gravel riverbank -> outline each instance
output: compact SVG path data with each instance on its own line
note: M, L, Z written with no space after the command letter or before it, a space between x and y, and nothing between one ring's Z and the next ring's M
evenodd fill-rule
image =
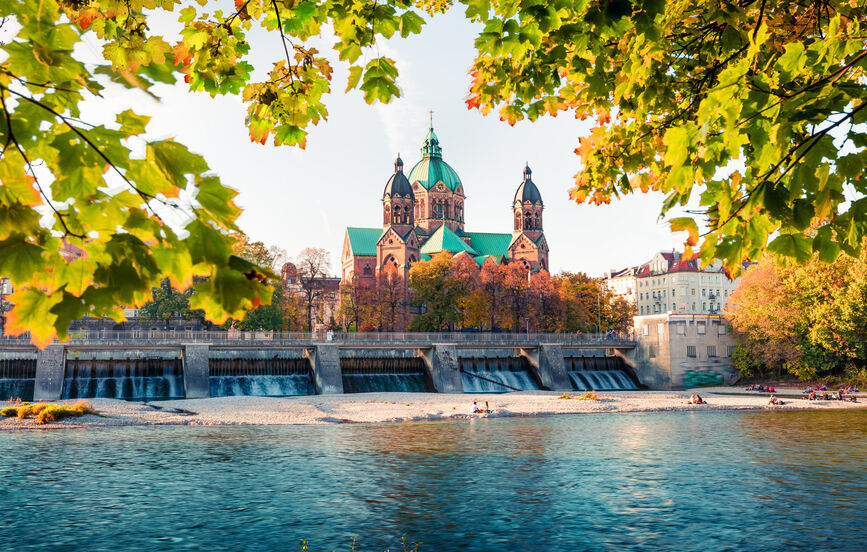
M840 401L810 401L786 398L783 406L768 406L768 394L729 394L733 388L713 388L697 390L709 403L705 405L686 405L691 391L598 392L601 400L561 399L562 392L530 391L493 395L418 393L380 393L286 397L230 397L165 401L145 403L106 399L91 399L91 403L102 416L86 416L38 426L34 419L0 418L0 430L41 429L137 425L276 425L405 422L445 419L463 419L480 416L471 414L473 400L477 399L482 406L487 401L493 413L483 416L539 416L586 413L727 410L761 410L850 409L867 407L867 401L855 403ZM571 392L572 397L580 397L583 393Z

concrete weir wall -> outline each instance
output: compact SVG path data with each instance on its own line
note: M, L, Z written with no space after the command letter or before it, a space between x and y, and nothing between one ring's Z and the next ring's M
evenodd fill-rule
M65 374L65 348L61 345L51 345L42 350L37 352L37 360L36 375L34 389L34 400L56 400L61 398L63 381Z
M210 398L209 366L209 346L206 344L185 344L183 347L183 375L186 398Z
M441 393L463 393L463 386L460 371L460 365L456 348L453 344L434 344L432 348L421 350L421 355L424 359L435 391Z
M344 392L342 375L340 364L340 353L337 345L318 345L314 347L312 353L309 349L306 356L309 358L311 364L314 386L317 394L341 394Z
M554 344L542 344L538 349L521 349L520 354L528 360L543 388L549 390L571 390L572 386L565 365L563 351L560 345Z

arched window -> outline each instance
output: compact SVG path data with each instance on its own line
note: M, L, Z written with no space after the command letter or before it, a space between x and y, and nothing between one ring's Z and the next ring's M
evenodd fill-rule
M527 211L524 215L524 229L531 229L532 223L531 213Z
M514 229L517 230L521 229L521 214L520 212L516 212L515 214Z
M438 200L434 205L434 216L437 218L442 218L443 214L443 206Z
M410 263L414 263L417 262L415 255L410 255L409 260Z
M541 215L537 212L534 217L534 229L541 229Z
M387 205L385 209L384 218L384 224L388 224L391 219L391 207Z
M411 214L410 207L405 205L404 210L404 215L405 219L404 222L408 224L411 222Z
M365 265L363 269L363 274L368 276L372 274L372 270L370 266L369 265Z

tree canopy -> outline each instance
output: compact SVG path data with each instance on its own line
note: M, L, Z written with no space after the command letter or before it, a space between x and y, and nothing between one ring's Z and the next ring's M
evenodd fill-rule
M733 356L733 362L743 375L762 376L788 374L807 379L832 376L862 383L867 382L867 247L857 258L843 257L833 264L822 263L816 255L804 265L778 265L773 258L765 257L755 266L747 270L741 284L729 300L728 306L733 326L741 342L739 354Z
M10 277L16 290L6 329L11 333L29 331L38 345L65 334L69 321L85 315L123 318L121 306L142 306L165 276L177 290L197 289L190 301L217 324L270 300L266 271L232 253L230 232L237 231L236 193L210 172L206 160L174 140L144 141L148 119L129 109L116 113L115 124L94 126L79 120L82 101L116 94L119 85L154 95L153 85L183 79L191 91L240 96L246 106L250 140L305 147L308 129L328 118L323 97L332 90L333 65L311 42L332 35L334 56L350 68L346 90L359 89L368 103L387 102L399 94L396 62L371 48L378 39L420 33L426 17L457 8L480 27L467 105L486 114L495 109L507 123L565 112L597 121L590 135L576 141L580 166L571 196L577 202L603 203L632 192L658 190L665 194L661 216L677 206L699 204L699 214L671 220L673 230L685 230L704 261L720 257L735 274L744 258L757 259L770 240L769 250L806 262L814 252L829 262L842 251L856 256L867 228L865 90L867 5L861 0L836 1L698 0L551 0L236 0L232 9L212 0L184 3L177 0L5 0L0 7L11 40L0 47L0 182L0 274ZM268 78L253 83L246 35L256 24L278 37ZM85 65L74 53L89 34L101 43L104 65ZM181 36L162 36L152 15L177 10ZM72 261L60 254L64 239L85 253ZM166 224L166 214L178 211L184 225Z

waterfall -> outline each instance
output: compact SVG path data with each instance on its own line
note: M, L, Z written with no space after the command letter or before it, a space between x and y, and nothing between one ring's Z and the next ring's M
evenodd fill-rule
M8 352L0 352L0 400L5 401L19 398L23 401L33 401L36 365L36 357L34 353L10 351Z
M508 357L506 358L460 358L462 384L465 393L500 393L516 390L538 390L539 386L530 373L529 363L525 357ZM506 385L498 385L499 382Z
M566 357L566 364L568 372L574 390L628 390L637 389L636 384L625 371L622 364L622 359L615 357Z
M290 396L315 394L308 360L304 358L243 358L234 356L230 358L211 358L209 362L209 375L210 393L212 397L231 396ZM250 354L252 357L261 355Z
M185 397L181 362L180 358L143 358L121 359L81 358L71 358L67 360L62 393L62 399L91 398L107 398L133 400L161 400L181 398Z
M389 392L429 392L430 388L428 383L423 359L419 358L340 358L344 393Z

